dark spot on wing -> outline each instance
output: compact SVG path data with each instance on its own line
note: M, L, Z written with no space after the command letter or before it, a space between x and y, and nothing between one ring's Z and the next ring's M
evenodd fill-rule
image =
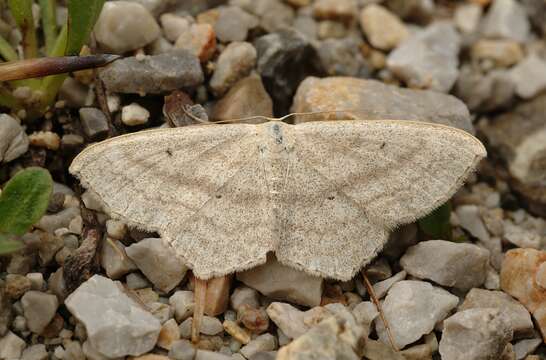
M384 142L382 142L381 146L380 144L380 149L383 149L385 147L386 143Z
M274 124L272 127L274 134L276 143L278 144L282 144L283 142L283 138L280 127L279 128L278 124Z
M173 156L173 153L171 149L167 149L166 152L169 156Z

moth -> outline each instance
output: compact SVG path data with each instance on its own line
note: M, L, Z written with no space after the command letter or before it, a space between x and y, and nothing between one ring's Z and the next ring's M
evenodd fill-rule
M97 194L112 217L123 220L130 226L158 232L201 280L251 268L264 263L268 252L274 252L279 262L314 275L346 281L375 257L385 244L392 229L426 215L449 199L487 153L482 143L467 132L447 126L421 122L390 120L358 120L314 121L293 125L274 119L260 124L212 124L142 131L109 139L88 147L73 160L70 170L84 186Z

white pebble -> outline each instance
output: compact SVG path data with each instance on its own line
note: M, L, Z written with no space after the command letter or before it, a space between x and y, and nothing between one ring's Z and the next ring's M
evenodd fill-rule
M147 123L150 116L149 111L136 103L131 104L123 107L122 110L122 114L121 118L123 123L128 126L133 126L145 124Z

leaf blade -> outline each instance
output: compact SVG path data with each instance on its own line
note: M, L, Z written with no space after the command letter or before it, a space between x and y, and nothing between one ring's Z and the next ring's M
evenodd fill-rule
M22 235L45 214L53 187L53 183L50 173L45 169L36 167L32 167L21 171L8 181L0 197L0 232L7 234Z
M68 3L68 37L65 55L76 55L80 53L81 48L85 43L90 35L103 7L105 0L70 0Z

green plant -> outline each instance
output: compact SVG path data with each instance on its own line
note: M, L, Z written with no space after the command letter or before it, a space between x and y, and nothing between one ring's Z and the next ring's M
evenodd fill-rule
M420 229L427 235L435 239L439 239L452 240L450 217L451 213L451 206L449 202L447 202L426 216L420 219L418 222Z
M0 256L23 248L23 243L16 238L24 234L43 216L46 211L53 188L53 182L51 176L47 170L39 167L30 167L19 172L9 180L0 195Z
M105 0L68 0L68 15L67 22L60 30L57 25L56 12L56 0L38 0L41 13L44 47L40 49L32 10L33 0L7 0L8 4L14 19L22 34L22 53L23 59L34 59L41 55L49 57L59 57L69 55L77 55L87 40L102 9ZM44 77L12 81L0 84L0 105L9 108L15 112L25 108L28 118L36 118L41 116L54 101L61 86L67 75L63 73ZM10 62L20 60L16 52L7 40L0 36L0 55L6 61ZM22 100L12 94L15 89L23 86L28 88L32 91L32 95ZM27 69L38 66L43 66L43 64L26 63Z

